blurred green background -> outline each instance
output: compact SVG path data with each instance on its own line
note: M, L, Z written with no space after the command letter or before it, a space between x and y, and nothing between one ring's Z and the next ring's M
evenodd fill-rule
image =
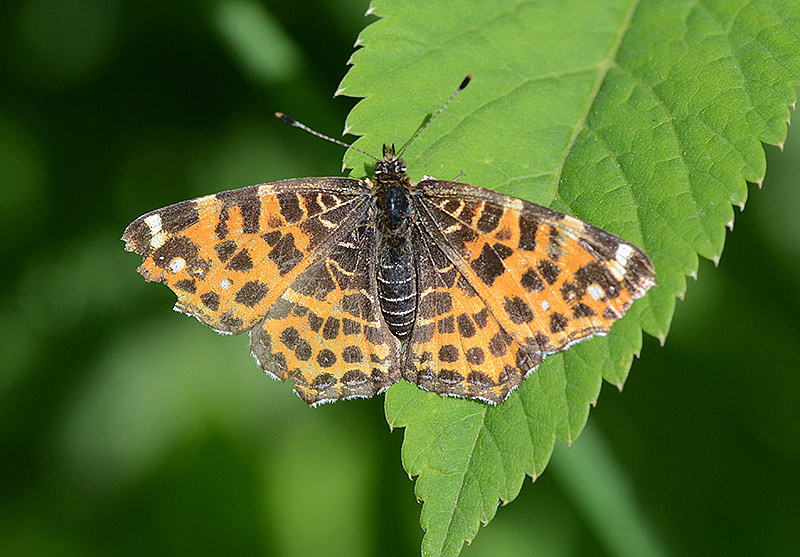
M0 379L0 555L129 554L406 555L420 551L419 507L400 461L401 431L388 433L380 397L309 409L288 386L267 380L248 356L247 337L223 337L170 310L175 297L166 287L146 284L135 271L139 258L122 250L121 230L139 214L180 200L225 189L291 177L339 174L343 150L282 126L271 114L279 109L336 136L354 99L332 99L368 7L365 0L311 1L293 5L277 1L127 2L120 0L33 0L0 3L0 350L3 358ZM783 153L768 147L768 178L738 218L718 269L705 261L679 307L665 348L649 337L622 394L606 385L583 436L568 451L560 445L548 470L480 533L465 555L606 555L639 549L670 554L791 554L800 546L800 324L800 189L800 130L794 128Z

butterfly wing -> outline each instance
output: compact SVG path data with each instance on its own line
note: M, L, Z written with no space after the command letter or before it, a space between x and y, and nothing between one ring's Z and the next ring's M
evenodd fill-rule
M490 402L501 402L513 388L549 354L564 350L576 342L607 333L614 322L655 283L655 273L649 260L638 248L614 235L562 213L519 199L465 184L432 180L419 183L413 199L418 222L416 228L426 248L418 258L422 270L426 268L426 254L440 251L444 258L438 265L433 256L431 266L440 277L451 264L455 288L446 280L438 281L443 292L452 292L450 298L470 311L482 305L496 322L498 329L490 338L482 337L484 357L492 354L487 340L495 339L496 352L503 356L492 356L492 365L470 363L467 350L477 347L458 328L455 339L439 339L457 348L457 354L448 354L453 363L432 354L435 365L427 364L427 374L438 374L437 392L475 398L486 396ZM427 335L420 333L412 338L408 368L412 376L429 351ZM426 300L421 298L418 324L423 331L430 324L430 310L422 310ZM474 372L484 373L492 383L477 386L469 374ZM452 375L453 369L454 362L460 362L461 370ZM465 321L466 311L454 316ZM448 315L436 316L437 330L439 322ZM442 380L450 374L449 383ZM474 396L479 389L484 395Z
M382 318L378 301L376 277L376 233L374 220L367 214L334 248L326 259L318 261L306 269L279 298L263 319L251 331L251 351L263 369L279 379L291 378L300 397L311 405L356 397L370 397L396 382L400 376L400 342L389 330Z
M541 355L527 352L505 331L478 292L425 227L413 225L412 230L418 274L419 298L415 325L407 347L406 365L403 371L403 378L427 390L446 395L478 399L494 404L501 402L520 384L527 371L539 366Z
M363 181L347 178L310 178L288 180L238 189L178 203L141 216L128 226L123 235L127 250L143 255L144 261L138 270L149 281L163 282L177 294L176 310L195 317L218 332L233 334L249 329L263 318L290 284L316 261L327 256L369 204L369 191Z

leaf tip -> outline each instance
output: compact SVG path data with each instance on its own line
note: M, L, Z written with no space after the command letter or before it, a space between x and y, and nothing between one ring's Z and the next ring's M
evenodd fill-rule
M368 17L372 15L377 15L375 12L374 6L372 2L371 1L364 15L364 17Z
M667 336L666 332L657 335L657 338L661 347L664 347L666 342Z
M726 222L726 227L730 230L728 231L733 231L734 227L734 220L732 217L731 219L727 224Z
M713 263L716 268L717 266L718 268L721 257L721 254L715 254L715 255L710 258L710 259Z

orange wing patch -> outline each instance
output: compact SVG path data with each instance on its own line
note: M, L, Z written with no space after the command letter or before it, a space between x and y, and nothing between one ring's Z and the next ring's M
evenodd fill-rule
M144 215L128 226L123 235L127 250L136 252L145 258L138 270L147 280L166 283L177 295L176 310L193 316L218 332L234 334L244 331L262 319L291 282L318 258L325 257L347 229L339 225L366 213L369 193L362 181L342 178L289 180L234 190L179 203Z

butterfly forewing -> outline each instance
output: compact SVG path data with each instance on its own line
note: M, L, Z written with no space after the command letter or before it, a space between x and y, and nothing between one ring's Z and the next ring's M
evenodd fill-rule
M292 281L317 259L325 257L347 229L346 223L370 197L363 181L344 178L310 178L289 180L243 188L186 201L143 215L128 226L123 235L127 250L136 252L145 258L138 271L148 280L166 283L177 295L176 309L193 316L219 332L234 334L249 329L263 317Z

